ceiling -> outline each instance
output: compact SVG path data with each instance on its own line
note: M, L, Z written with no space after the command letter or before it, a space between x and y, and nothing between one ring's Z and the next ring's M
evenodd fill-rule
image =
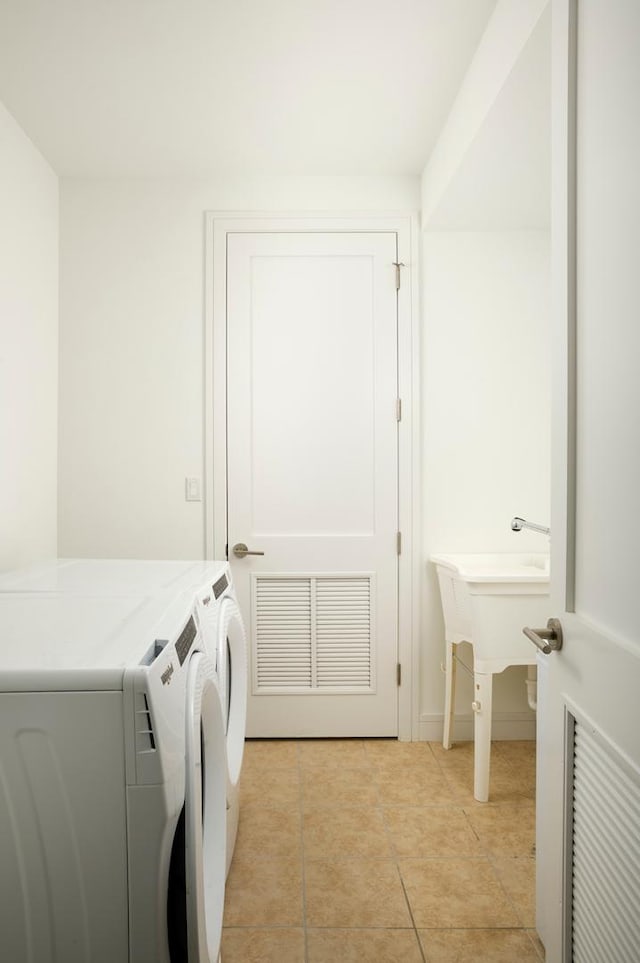
M369 175L419 175L429 156L497 0L25 0L0 0L0 99L60 176L200 176L222 173Z

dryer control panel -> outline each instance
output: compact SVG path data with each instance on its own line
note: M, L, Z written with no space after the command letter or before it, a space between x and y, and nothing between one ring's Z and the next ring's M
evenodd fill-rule
M229 581L226 574L223 574L212 586L213 593L216 600L218 599L229 586Z
M176 651L181 667L187 657L197 635L197 630L193 616L191 616L180 635L176 641L175 646Z

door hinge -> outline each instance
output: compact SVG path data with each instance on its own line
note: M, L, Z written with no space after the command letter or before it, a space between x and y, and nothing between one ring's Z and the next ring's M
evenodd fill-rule
M402 401L399 397L396 400L396 419L399 423L402 419Z
M229 556L228 549L228 543L226 543L225 546L225 557L228 561Z
M400 268L405 266L403 262L392 262L396 269L396 290L399 290L401 285L401 275Z
M397 532L397 553L399 556L402 552L402 534L401 532Z
M397 685L398 687L401 686L402 676L402 668L400 663L397 663L396 671Z

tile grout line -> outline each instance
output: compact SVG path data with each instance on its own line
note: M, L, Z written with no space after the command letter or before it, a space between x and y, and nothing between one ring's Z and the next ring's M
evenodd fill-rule
M541 962L544 963L545 957L540 955L539 949L534 940L529 930L526 930L527 934L536 955ZM535 927L534 930L535 933Z
M390 852L392 856L398 876L413 929L419 952L423 963L427 963L421 940L419 935L410 903L399 863L399 857L393 844L390 830L387 821L385 808L382 804L382 799L376 776L379 768L371 763L378 802Z
M427 963L426 957L418 931L405 885L401 872L396 859L396 865L401 885L407 906L415 935L418 947L423 963Z
M528 928L524 924L518 907L514 900L509 893L502 881L494 866L494 861L498 858L494 855L488 855L487 859L494 875L502 890L508 903L511 907L521 927L525 933ZM507 857L505 858L520 859L531 859L531 857Z
M302 762L302 756L300 750L300 743L298 739L296 742L296 749L298 776L298 798L300 821L301 873L301 879L302 917L304 949L304 957L305 963L308 963L309 957L307 919L306 880L306 864L304 840L304 780Z

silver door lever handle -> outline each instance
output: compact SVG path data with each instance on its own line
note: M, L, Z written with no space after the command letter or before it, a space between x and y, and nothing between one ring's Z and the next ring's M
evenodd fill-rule
M531 629L527 627L523 628L524 635L541 651L545 654L562 649L563 639L562 628L559 620L555 618L548 619L547 629Z
M253 551L249 550L246 544L242 543L238 543L234 545L232 550L235 556L239 558L243 558L248 555L263 556L265 551Z

